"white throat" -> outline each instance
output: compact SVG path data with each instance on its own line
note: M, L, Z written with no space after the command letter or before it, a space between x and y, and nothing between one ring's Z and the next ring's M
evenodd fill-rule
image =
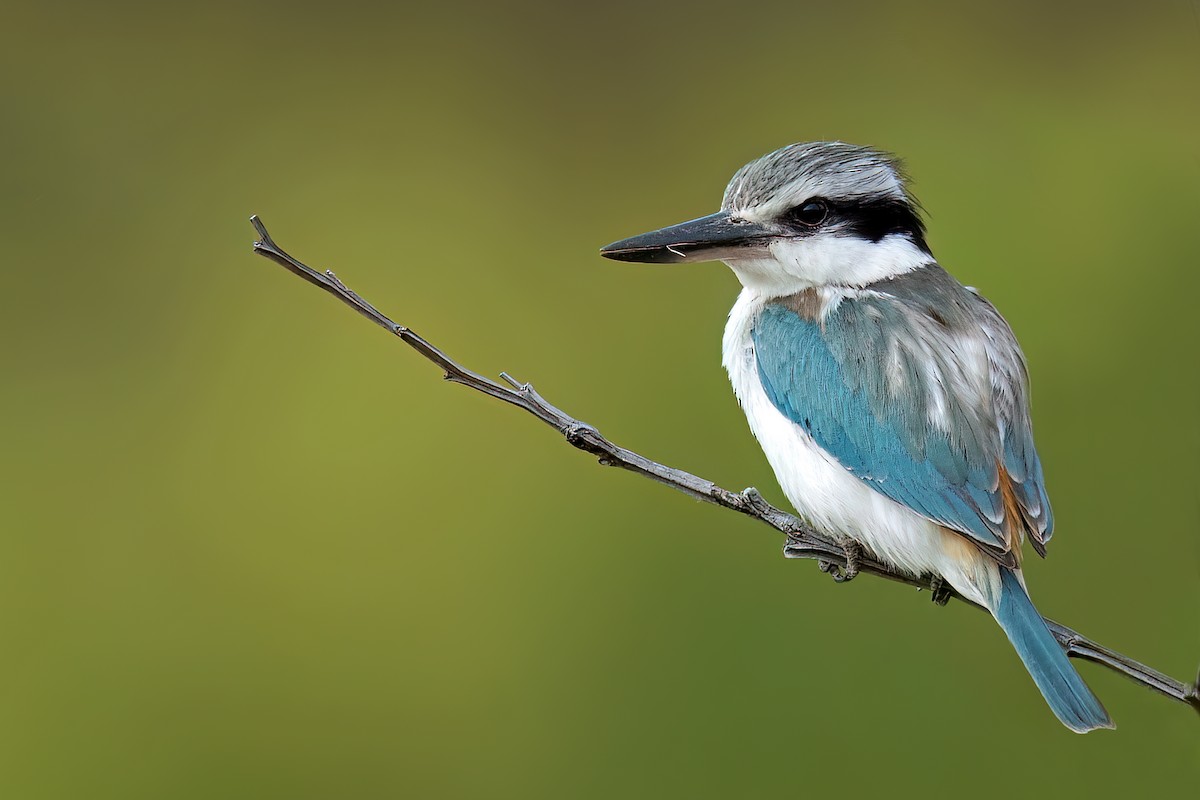
M786 296L811 288L829 286L862 287L874 282L905 273L934 262L933 257L919 248L906 236L893 234L876 242L850 237L822 236L804 239L780 239L772 242L767 253L751 258L725 260L744 286L765 298Z

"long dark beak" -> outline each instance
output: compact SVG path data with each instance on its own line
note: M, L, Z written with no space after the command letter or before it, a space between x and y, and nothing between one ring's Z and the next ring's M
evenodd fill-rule
M657 263L699 262L749 256L753 248L765 246L772 233L764 226L732 217L728 212L722 211L717 213L612 243L602 248L600 254L606 258L630 262Z

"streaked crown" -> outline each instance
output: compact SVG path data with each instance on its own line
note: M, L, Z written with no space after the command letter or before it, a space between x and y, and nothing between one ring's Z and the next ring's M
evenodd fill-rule
M747 164L734 175L724 193L722 208L746 218L764 220L777 218L789 209L810 199L817 198L861 204L865 202L884 202L901 203L915 209L916 201L907 190L907 178L898 159L887 153L870 148L841 142L810 142L788 145Z

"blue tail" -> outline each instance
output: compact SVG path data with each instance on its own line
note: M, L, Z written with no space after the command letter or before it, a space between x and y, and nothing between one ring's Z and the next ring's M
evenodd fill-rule
M1050 707L1061 722L1075 732L1084 733L1094 729L1115 727L1106 711L1078 674L1036 610L1015 573L1001 566L1002 588L999 603L994 614Z

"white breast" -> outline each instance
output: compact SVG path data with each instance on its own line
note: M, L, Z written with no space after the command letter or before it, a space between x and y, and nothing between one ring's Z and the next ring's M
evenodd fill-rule
M773 469L783 491L801 517L827 536L853 539L884 560L914 574L934 573L944 575L957 590L983 603L979 583L991 584L994 569L976 548L966 543L961 536L944 531L941 527L871 488L820 448L804 430L783 415L768 398L761 384L751 332L753 323L764 304L764 298L753 289L744 289L730 314L723 341L723 363L752 430Z

